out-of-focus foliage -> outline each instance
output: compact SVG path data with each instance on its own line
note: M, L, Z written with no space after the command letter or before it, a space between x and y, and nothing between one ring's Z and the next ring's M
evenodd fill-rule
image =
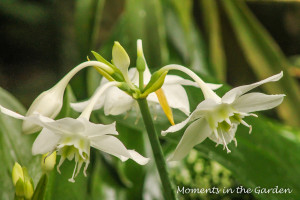
M221 0L110 0L40 1L2 0L0 4L0 37L2 54L0 58L0 83L21 98L21 102L29 105L28 95L35 95L40 91L48 89L68 69L91 56L90 50L97 51L107 59L111 60L111 49L114 41L119 41L129 53L132 67L136 63L136 39L142 39L147 62L151 71L171 63L182 64L205 76L209 82L222 82L226 80L235 85L246 84L266 77L284 70L284 79L277 83L268 84L267 93L286 93L285 101L278 114L283 123L299 126L300 122L299 93L299 62L296 56L288 60L285 54L300 54L300 35L299 22L300 4L268 1L261 1ZM277 194L227 195L181 195L181 199L234 199L299 199L300 149L299 129L289 127L274 121L278 119L273 112L267 112L272 119L264 117L246 120L254 127L251 136L245 128L240 127L237 132L238 148L230 144L231 154L227 154L208 140L196 147L197 153L193 152L183 161L169 167L176 185L190 187L234 187L242 185L249 188L262 187L272 188L276 186L294 189L291 194L281 195ZM46 200L57 199L163 199L159 180L153 160L146 166L140 166L132 161L123 162L104 153L92 150L87 179L80 173L74 184L67 181L74 167L74 162L64 162L61 175L54 170L49 177L49 184L46 193ZM21 134L21 122L0 114L0 178L0 199L12 199L14 189L11 180L11 170L15 160L27 167L36 185L41 173L39 166L40 158L31 156L31 146L35 136L27 136ZM110 123L114 119L119 119L117 128L120 133L120 138L128 148L135 149L143 155L152 156L141 120L135 125L138 114L133 110L125 120L123 116L116 117L106 116L100 111L92 116L92 121L98 123ZM99 84L101 78L94 69L90 69L75 77L65 95L64 106L58 118L68 116L75 117L79 116L68 106L69 102L75 101L73 90L79 99L84 99L91 95ZM268 24L275 24L273 18L268 20L267 14L281 16L282 24L288 27L291 37L292 49L285 47L283 53L278 46L290 39L284 34L275 42L266 30ZM1 88L0 93L0 104L23 114L25 110L21 104ZM182 131L161 140L166 154L170 153L178 143ZM201 92L197 89L187 87L192 111L202 99ZM164 130L170 125L162 112L151 110L156 117L157 130ZM260 15L257 8L261 6L278 8L267 12ZM174 111L174 116L177 123L184 119L182 114ZM239 65L239 69L231 67L232 63ZM261 17L258 22L252 12ZM7 76L13 76L13 81ZM241 82L231 82L237 79Z

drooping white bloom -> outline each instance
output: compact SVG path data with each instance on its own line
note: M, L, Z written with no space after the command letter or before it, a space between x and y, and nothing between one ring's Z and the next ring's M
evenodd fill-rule
M229 154L230 151L227 146L231 141L235 141L236 145L235 133L239 124L242 124L250 128L249 133L251 133L252 127L245 122L242 118L249 116L258 116L251 112L271 109L282 103L284 95L281 94L277 95L268 95L256 92L245 94L249 91L265 83L277 81L283 76L282 72L278 74L253 84L237 87L229 91L221 98L210 91L206 91L206 94L210 94L197 107L186 120L171 127L162 133L163 136L171 132L175 132L181 129L190 122L192 123L187 128L184 133L170 160L179 160L185 157L194 146L204 141L207 137L218 144L222 144ZM201 89L208 90L208 87Z
M189 115L190 111L188 97L186 92L183 86L192 86L199 87L195 82L188 80L176 75L166 75L164 83L161 89L164 93L167 100L169 106L172 108L178 109L187 115ZM94 110L104 107L104 111L105 115L118 115L128 111L134 108L138 107L137 102L130 96L123 91L116 87L114 87L104 93L101 99L99 99L95 105ZM150 71L147 65L143 52L141 40L138 40L137 44L138 54L141 55L145 62L144 80L144 86L150 81L151 75ZM130 61L128 61L129 57L125 56L124 49L114 52L116 55L124 54L124 56L118 56L124 59L115 59L114 63L124 67L118 67L121 69L125 68L129 66ZM131 68L128 73L129 81L125 82L130 82L137 86L138 86L139 82L139 74L137 68ZM78 103L72 103L71 106L73 109L79 112L83 110L89 102L90 100ZM148 95L147 100L150 105L158 105L159 101L156 94L152 93ZM222 86L218 84L206 84L212 89L216 89ZM100 85L97 90L101 89L102 86L108 82L106 79L102 79ZM119 46L117 42L115 50ZM121 53L115 53L120 51Z
M33 155L49 153L50 152L57 151L57 155L61 156L57 169L60 173L59 168L65 159L71 160L75 159L75 168L72 177L69 181L74 182L74 179L78 174L83 164L85 163L84 171L83 171L86 176L86 170L89 164L90 147L93 147L117 157L124 161L130 158L139 164L143 165L147 163L149 159L142 156L133 150L128 150L120 140L116 136L118 133L115 127L115 123L107 125L95 124L89 121L90 114L92 105L95 101L93 99L78 119L66 118L56 120L43 116L38 113L34 113L28 116L23 116L19 114L0 106L1 112L12 117L33 123L43 127L41 132L36 139L33 145L32 150ZM106 85L103 89L98 92L96 97L109 87L116 85L112 82Z
M26 116L30 116L32 114L36 112L53 119L57 116L61 109L63 104L63 97L65 89L73 76L82 69L89 66L96 66L101 68L111 73L113 72L111 68L103 63L96 61L89 61L82 63L73 69L62 79L54 86L48 90L40 94L33 102L28 110L26 114ZM22 129L25 134L31 134L38 131L42 129L43 128L29 121L25 120L22 125Z

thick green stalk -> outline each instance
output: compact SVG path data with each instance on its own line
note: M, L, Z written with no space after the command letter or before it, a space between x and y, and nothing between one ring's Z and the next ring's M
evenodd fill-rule
M148 135L151 145L155 160L156 165L159 173L162 184L165 194L165 198L169 200L173 200L177 199L174 188L172 185L167 169L166 164L161 146L159 140L158 136L155 129L153 122L152 117L149 110L148 104L146 99L137 99L143 119Z

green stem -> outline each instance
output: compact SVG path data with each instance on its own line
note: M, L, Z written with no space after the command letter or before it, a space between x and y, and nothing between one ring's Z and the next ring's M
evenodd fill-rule
M144 72L143 71L139 71L139 87L140 91L143 91L144 87Z
M158 136L155 129L149 109L148 104L146 99L138 99L137 101L139 105L140 109L143 119L148 135L151 145L155 160L156 164L160 177L165 194L165 199L172 200L173 200L177 199L174 188L171 182L167 169L166 164L161 146L159 140Z

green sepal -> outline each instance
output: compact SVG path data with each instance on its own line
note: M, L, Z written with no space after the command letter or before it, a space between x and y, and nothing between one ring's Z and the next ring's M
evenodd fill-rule
M38 183L33 195L32 200L43 200L45 195L46 188L48 180L48 178L47 174L43 174Z
M114 71L114 73L109 75L117 81L121 81L120 82L124 81L124 79L120 70L115 66L109 62L99 54L97 52L93 51L91 51L94 56L96 59L96 60L105 64L112 68ZM101 72L100 74L104 76ZM106 73L108 74L107 71Z
M15 193L17 197L24 197L24 181L20 178L19 178L16 184L15 189L16 187Z
M154 92L162 87L163 84L166 76L168 72L169 71L160 72L162 71L157 71L152 75L150 80L146 87L145 87L143 92L140 98L146 98L150 93Z
M122 85L119 86L119 90L120 89L129 94L131 94L133 91L132 90L127 83L124 82L120 84Z

